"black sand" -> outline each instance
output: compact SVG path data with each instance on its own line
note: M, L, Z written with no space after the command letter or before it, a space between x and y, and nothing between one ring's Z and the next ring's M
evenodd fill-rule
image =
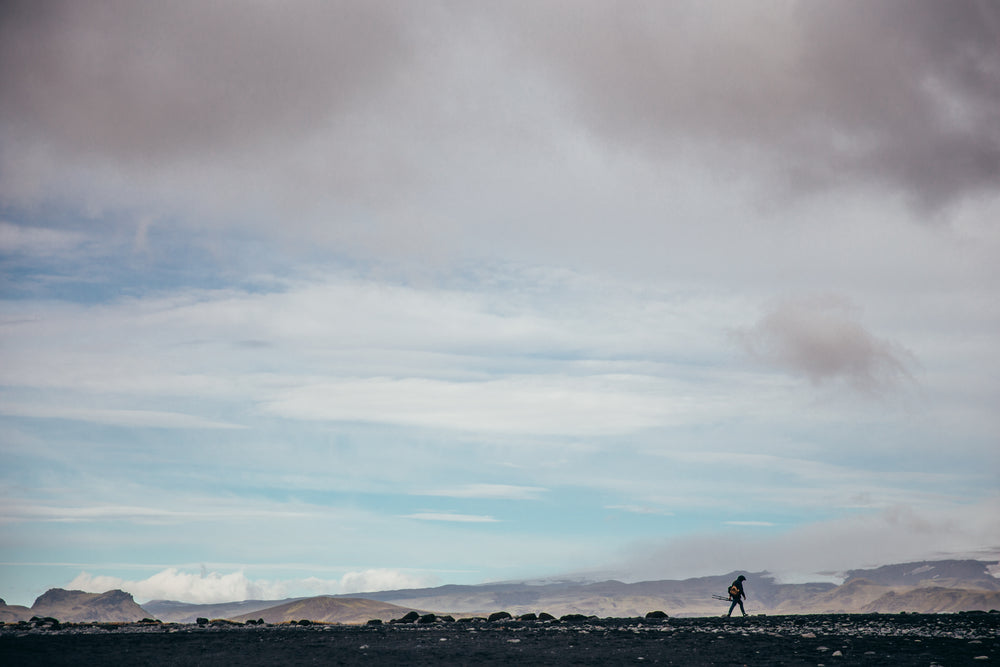
M595 619L573 622L462 622L368 626L317 625L303 626L88 625L64 626L59 630L12 625L0 627L0 665L563 665L619 665L623 664L722 665L987 665L1000 662L1000 613L966 613L962 614L828 615L647 620L643 619Z

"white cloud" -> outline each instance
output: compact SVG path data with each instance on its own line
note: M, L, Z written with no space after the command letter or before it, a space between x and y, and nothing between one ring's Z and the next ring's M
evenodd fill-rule
M0 414L11 416L44 419L68 419L120 426L178 429L241 429L242 425L208 419L194 415L170 412L147 410L105 409L77 408L65 406L52 406L33 403L6 402L0 404Z
M120 589L132 594L138 602L158 599L166 599L194 603L211 603L257 599L280 599L287 596L288 586L283 582L250 581L242 571L223 574L212 572L198 574L183 572L171 567L143 580L131 581L112 576L94 575L82 572L68 584L67 588L89 592L102 592L114 589Z
M73 506L63 506L32 504L15 501L6 503L0 513L0 523L25 522L35 521L61 523L106 522L124 522L146 524L187 524L205 521L255 519L269 519L286 520L300 518L317 518L320 514L319 508L285 507L251 507L240 505L212 503L199 504L189 501L183 504L185 509L178 509L176 501L170 508L134 505L88 505L86 500L80 499L80 504Z
M322 579L314 577L278 580L250 579L242 570L224 574L203 569L201 573L185 572L176 568L168 568L145 579L129 580L114 576L94 575L83 571L65 586L69 589L96 592L119 589L129 592L138 602L161 599L203 604L239 601L254 599L277 600L286 598L328 594L340 594L408 588L418 588L433 585L437 582L436 576L391 569L371 569L347 572L339 579Z
M366 570L346 573L338 582L342 593L353 593L405 589L429 587L437 584L438 580L436 576L412 573L400 570L388 569L368 569Z
M608 505L604 508L638 514L649 515L674 516L674 512L658 507L646 505Z
M0 252L7 254L24 254L39 257L58 256L69 252L75 249L83 243L87 237L82 233L73 231L16 225L8 222L0 221Z
M268 412L288 418L327 421L366 421L483 432L590 435L623 433L671 422L685 406L670 400L663 382L651 378L619 376L564 377L549 375L512 377L478 382L454 382L417 378L398 379L388 378L349 379L291 388L277 393L277 398L263 405Z
M406 518L424 521L466 523L496 523L498 520L490 516L462 514L449 512L419 512L411 514L404 515L400 518Z
M772 527L776 525L774 522L766 521L725 521L724 524L728 525L746 527Z
M549 490L541 487L508 485L504 484L466 484L460 486L422 491L416 491L413 495L421 495L460 498L497 499L522 500L537 500Z

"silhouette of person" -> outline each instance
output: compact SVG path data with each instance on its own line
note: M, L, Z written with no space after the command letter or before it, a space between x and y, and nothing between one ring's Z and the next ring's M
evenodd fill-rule
M746 598L746 595L743 588L743 583L746 579L744 575L739 575L736 580L732 583L729 589L730 597L732 601L727 617L731 617L733 611L738 603L743 616L747 616L743 604L742 600Z

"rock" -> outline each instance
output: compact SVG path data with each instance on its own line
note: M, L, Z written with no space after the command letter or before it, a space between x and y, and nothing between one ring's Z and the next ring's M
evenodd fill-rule
M559 620L563 622L582 622L588 620L588 617L582 614L569 614L562 616Z
M649 611L645 616L646 619L665 619L669 617L665 612L661 611Z
M487 619L490 622L494 622L512 619L512 615L505 611L498 611L500 612L495 612L489 615Z
M549 613L543 612L538 615L538 620L543 621L552 621L557 619Z
M392 623L411 623L415 622L420 618L420 614L415 611L411 611L399 619L394 619L389 622Z
M205 625L209 623L209 619L204 617L198 617L195 622L199 625Z
M383 625L383 623L382 619L372 619L367 621L366 625L373 626L379 626Z
M538 620L538 616L534 613L527 613L519 616L517 620L522 621L534 621Z
M419 617L416 623L423 624L428 624L436 622L439 618L433 613L429 613Z

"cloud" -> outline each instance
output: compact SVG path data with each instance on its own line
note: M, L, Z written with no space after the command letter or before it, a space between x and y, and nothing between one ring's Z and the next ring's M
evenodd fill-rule
M174 568L168 568L142 580L129 580L113 576L97 575L81 572L65 587L86 592L103 592L114 589L120 589L132 594L140 602L162 599L201 604L218 603L256 599L275 600L291 597L328 594L343 594L360 592L425 587L437 582L433 576L390 569L370 569L348 572L339 579L322 579L314 577L279 580L249 579L242 570L224 574L204 570L197 574Z
M745 2L731 4L724 13L700 4L644 2L630 4L628 12L601 2L575 3L572 16L563 15L563 4L546 3L512 20L521 39L515 43L550 71L551 84L568 92L575 113L600 137L630 145L655 157L684 154L694 145L716 164L729 164L733 174L768 163L777 181L801 190L843 184L866 187L873 182L902 191L917 202L938 206L970 194L994 192L1000 169L1000 86L997 76L1000 54L996 48L1000 12L994 4L973 0L945 3L925 0L918 2L889 1L874 3Z
M728 525L746 527L772 527L776 525L774 522L766 521L725 521L724 524Z
M76 420L117 426L180 429L239 429L244 427L240 425L208 419L192 415L170 412L145 410L103 409L75 408L64 406L49 406L37 404L7 402L0 405L0 414L11 416L41 419L59 419Z
M291 419L334 421L366 421L485 432L551 434L608 434L623 433L664 423L676 417L676 408L663 398L649 391L650 386L661 384L651 378L618 376L561 377L549 376L518 376L477 382L467 381L456 382L421 378L381 378L347 379L319 384L306 384L276 393L276 398L263 405L267 412Z
M304 1L291 11L264 3L242 6L220 3L181 2L142 8L127 2L55 2L42 7L27 1L6 4L0 42L5 66L0 84L6 91L0 114L24 136L78 158L111 158L148 165L165 160L209 159L221 153L236 154L307 136L358 105L402 64L408 55L407 8L401 3Z
M911 377L909 370L913 363L913 355L897 343L871 335L857 320L855 311L845 299L830 295L784 301L776 305L752 328L736 332L736 337L753 358L796 375L806 376L814 385L833 380L843 380L856 389L872 393L880 393Z
M537 500L549 490L541 487L508 485L504 484L466 484L460 486L415 492L416 495L439 496L443 497L487 499L525 500Z
M85 234L79 232L39 227L28 227L0 221L0 253L7 254L21 254L39 257L62 257L77 249L87 238Z
M350 593L418 588L428 587L436 584L436 577L428 575L420 575L393 569L368 569L366 570L346 573L339 581L341 593Z
M491 516L462 514L447 512L443 513L439 512L420 512L402 516L402 518L414 519L424 521L446 522L467 523L494 523L499 521Z
M674 516L674 512L665 510L661 508L644 505L606 505L605 509L617 510L632 513L646 515Z
M114 589L120 589L132 594L139 601L166 599L202 604L253 599L280 599L287 595L287 586L278 582L250 581L242 571L223 574L215 572L199 574L183 572L172 567L143 580L131 581L112 576L92 575L83 571L66 586L71 589L89 592L102 592Z

